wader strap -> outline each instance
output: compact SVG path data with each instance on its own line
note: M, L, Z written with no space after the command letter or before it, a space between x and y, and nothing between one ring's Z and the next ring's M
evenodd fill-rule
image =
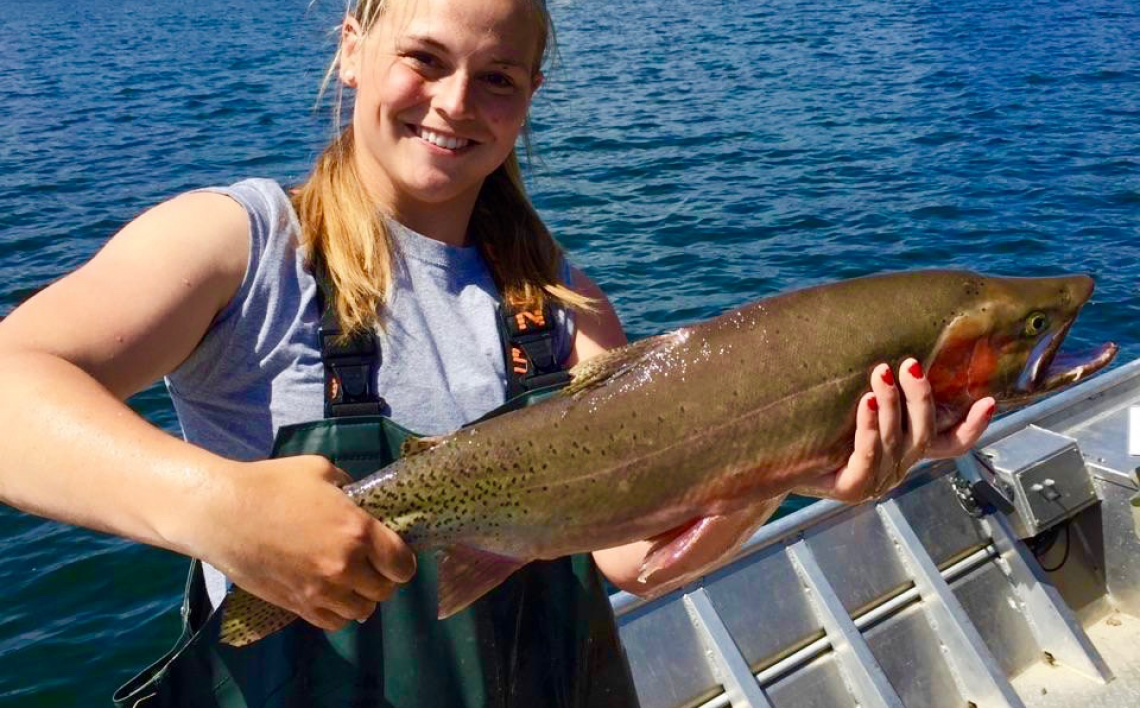
M498 327L503 347L507 376L507 400L527 392L569 382L570 374L562 369L557 359L554 346L555 322L551 305L545 305L542 310L513 310L501 304L499 308Z
M321 315L319 335L325 385L324 418L373 415L380 415L386 404L375 389L375 372L380 363L381 354L376 337L370 333L362 333L349 338L343 337L334 306L334 289L323 264L318 264L313 271L318 287L318 305Z

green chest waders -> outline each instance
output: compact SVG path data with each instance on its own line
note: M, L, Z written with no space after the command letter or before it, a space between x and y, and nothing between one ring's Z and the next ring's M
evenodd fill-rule
M611 607L589 555L529 564L464 611L442 621L437 620L436 565L432 554L419 554L416 578L401 588L368 621L328 634L299 619L281 631L241 649L217 643L220 613L214 612L207 597L200 562L193 561L182 609L184 632L172 651L116 692L115 705L133 708L360 708L377 706L399 708L553 708L636 707L632 678L616 633ZM284 427L277 434L271 457L320 453L358 480L399 458L402 441L414 434L381 415L384 404L372 384L381 353L373 336L342 337L333 311L322 304L333 301L327 277L318 268L322 320L320 348L325 370L325 420ZM552 341L554 319L549 309L526 313L501 312L498 322L507 371L509 403L490 415L532 403L569 379L556 363Z
M394 706L401 708L511 706L538 708L566 706L636 706L636 700L626 662L617 638L610 607L589 555L530 564L465 611L443 621L436 620L435 565L432 554L420 554L416 579L404 586L363 625L353 623L339 632L327 633L299 620L285 629L241 650L217 643L219 613L211 613L198 561L193 563L183 606L184 632L173 651L116 692L115 705L144 708L167 706L246 708ZM401 443L410 433L383 417L371 416L315 422L282 428L275 443L274 456L321 453L355 477L368 474L398 457Z

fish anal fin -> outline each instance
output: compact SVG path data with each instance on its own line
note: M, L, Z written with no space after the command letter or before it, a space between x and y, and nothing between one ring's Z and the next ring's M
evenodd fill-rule
M438 573L438 618L442 620L462 610L499 585L513 573L528 562L495 554L470 547L456 545L440 551L437 557Z
M572 382L562 390L562 395L572 395L599 386L629 370L632 366L657 351L666 351L678 342L684 339L683 330L676 331L639 340L631 344L599 354L573 367L570 371Z
M692 520L686 525L672 530L653 539L653 544L647 552L639 570L638 582L645 583L655 574L674 566L711 527L716 516L707 516Z
M285 627L298 618L295 614L270 603L236 586L225 599L221 608L222 615L220 624L219 639L221 643L236 647L242 647L253 643Z
M407 457L422 453L435 447L444 441L447 436L432 436L428 437L409 437L405 439L401 446L401 457Z

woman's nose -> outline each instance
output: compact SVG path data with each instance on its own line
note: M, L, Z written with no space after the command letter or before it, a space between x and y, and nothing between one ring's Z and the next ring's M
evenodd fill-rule
M438 81L437 89L433 98L433 104L435 108L448 117L456 119L470 117L472 111L470 93L471 89L469 77L465 73L456 72Z

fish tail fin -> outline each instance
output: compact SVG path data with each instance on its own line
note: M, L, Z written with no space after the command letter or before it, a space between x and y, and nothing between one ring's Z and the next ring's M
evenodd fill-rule
M527 562L464 546L451 546L438 554L439 579L438 584L438 618L442 620L462 610L499 585Z
M297 615L261 599L242 589L235 587L225 600L221 609L222 614L219 637L221 643L237 647L242 647L257 641L285 627L297 619Z

